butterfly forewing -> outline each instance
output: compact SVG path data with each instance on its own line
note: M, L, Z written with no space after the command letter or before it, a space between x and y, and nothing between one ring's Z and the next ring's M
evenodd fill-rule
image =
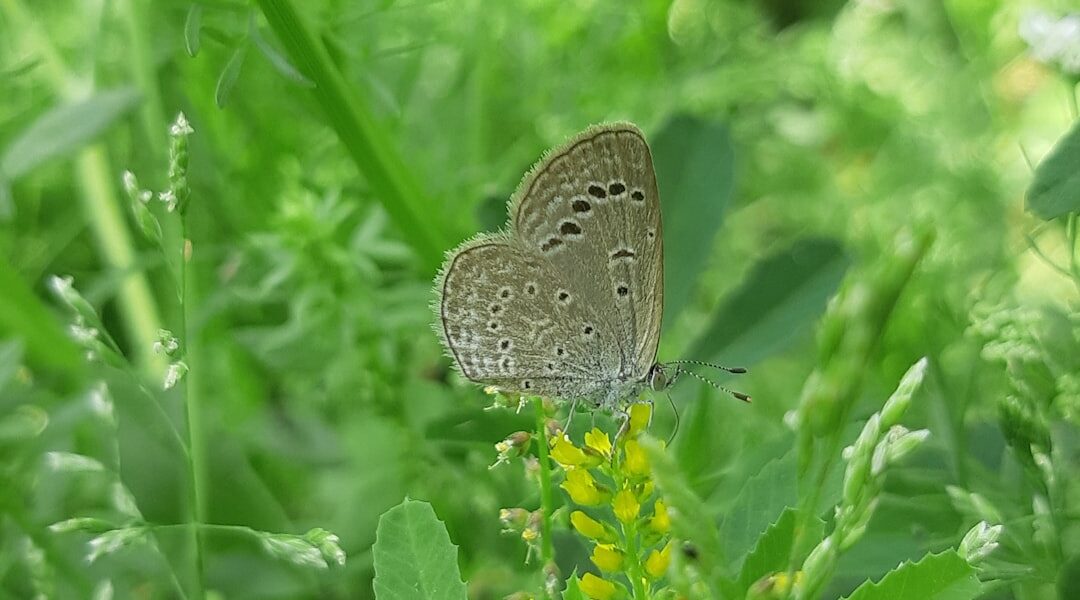
M640 131L630 123L593 127L545 157L524 179L512 202L510 232L468 242L452 254L444 270L439 308L445 342L467 378L511 391L561 397L602 395L617 382L642 379L654 362L662 312L662 234L658 194L649 150Z

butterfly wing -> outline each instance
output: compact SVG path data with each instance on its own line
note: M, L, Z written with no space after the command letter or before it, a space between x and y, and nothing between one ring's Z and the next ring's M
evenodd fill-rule
M574 284L578 296L602 316L602 325L615 333L619 357L618 379L643 379L656 359L663 305L663 254L661 213L652 157L641 130L629 123L617 123L589 129L552 152L526 177L511 208L515 239Z
M510 205L510 232L470 240L451 253L437 283L439 330L447 347L466 378L508 391L562 398L579 397L610 398L621 382L642 380L655 360L663 304L662 235L658 195L650 152L641 132L630 123L593 127L548 154L525 176Z
M615 340L596 331L584 331L598 316L589 312L570 295L568 283L547 264L526 252L510 236L484 236L467 243L451 254L444 268L437 311L443 340L463 374L472 381L494 386L504 391L560 398L596 395L604 385L597 374L611 371L610 354L603 350Z

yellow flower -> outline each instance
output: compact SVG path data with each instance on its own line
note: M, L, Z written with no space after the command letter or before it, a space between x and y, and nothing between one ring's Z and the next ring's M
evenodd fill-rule
M579 587L587 596L593 600L609 600L615 596L617 589L614 583L602 579L590 573L586 573L581 579L579 583Z
M630 523L636 519L640 509L640 505L634 494L628 489L623 489L616 494L613 504L613 509L616 516L622 523Z
M610 572L616 572L621 570L623 562L623 553L610 544L597 544L594 548L591 558L592 562L603 571Z
M645 476L649 474L649 463L645 451L636 440L631 439L626 442L624 464L626 471L630 474L636 476Z
M654 515L649 521L648 526L651 530L659 534L665 534L670 530L671 522L666 506L663 500L658 499L654 505Z
M605 542L613 541L614 538L611 533L607 530L603 524L591 518L585 513L581 511L574 511L570 516L571 523L578 532L587 538Z
M647 558L645 564L645 570L653 579L662 577L665 573L670 562L672 542L668 542L662 550L653 550Z
M584 439L586 446L594 450L601 455L606 458L610 457L612 447L608 434L598 428L594 427L590 432L586 433Z
M551 457L564 467L573 467L582 465L588 458L582 450L574 445L567 437L564 436L555 438L552 444Z
M646 428L650 421L652 408L650 404L638 403L631 406L629 410L629 421L628 436L635 436Z
M594 506L603 502L607 495L597 485L591 474L585 469L571 469L566 472L566 479L561 485L575 503L585 506Z

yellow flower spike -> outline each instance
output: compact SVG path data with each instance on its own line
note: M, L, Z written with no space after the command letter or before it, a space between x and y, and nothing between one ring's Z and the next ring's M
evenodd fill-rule
M652 409L651 405L643 403L632 404L629 410L629 427L626 434L631 438L643 431L648 426L651 416Z
M630 523L637 519L640 509L640 505L637 499L631 490L627 489L623 489L616 494L613 504L613 509L616 516L622 523Z
M594 548L591 559L594 564L603 571L608 572L617 572L622 570L624 554L612 544L597 544Z
M594 450L605 458L609 458L611 454L612 446L611 442L607 433L598 428L594 427L590 432L586 433L584 439L586 446Z
M662 499L658 499L654 505L654 514L650 519L648 525L649 529L659 534L665 534L670 530L671 524L670 516L667 510L666 505Z
M587 470L581 469L566 470L566 480L560 485L575 503L585 506L596 506L606 500L607 494L598 487L595 480Z
M587 538L608 543L614 541L614 535L601 523L591 518L585 513L581 511L574 511L570 516L571 523L575 530Z
M567 436L561 436L554 439L552 443L551 457L565 468L579 466L586 462L588 458L582 450L574 445Z
M653 480L647 480L641 487L641 491L638 497L643 500L646 500L652 496L655 488Z
M630 439L625 443L625 455L623 463L625 470L632 476L642 477L649 474L649 464L648 459L644 450L636 440Z
M645 564L645 569L649 576L655 579L662 577L665 574L669 564L672 546L672 542L669 541L661 550L653 550L647 558Z
M616 596L617 588L614 583L604 580L591 573L585 573L579 582L579 588L592 600L610 600Z

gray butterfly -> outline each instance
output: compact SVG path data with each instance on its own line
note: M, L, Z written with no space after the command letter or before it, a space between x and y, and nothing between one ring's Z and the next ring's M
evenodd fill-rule
M503 232L479 235L450 252L437 281L437 329L457 366L468 379L506 392L568 400L584 399L599 407L618 409L647 387L659 391L670 383L664 366L655 362L663 309L663 256L661 210L651 153L640 129L626 122L593 126L544 156L523 179L509 204L510 221Z

